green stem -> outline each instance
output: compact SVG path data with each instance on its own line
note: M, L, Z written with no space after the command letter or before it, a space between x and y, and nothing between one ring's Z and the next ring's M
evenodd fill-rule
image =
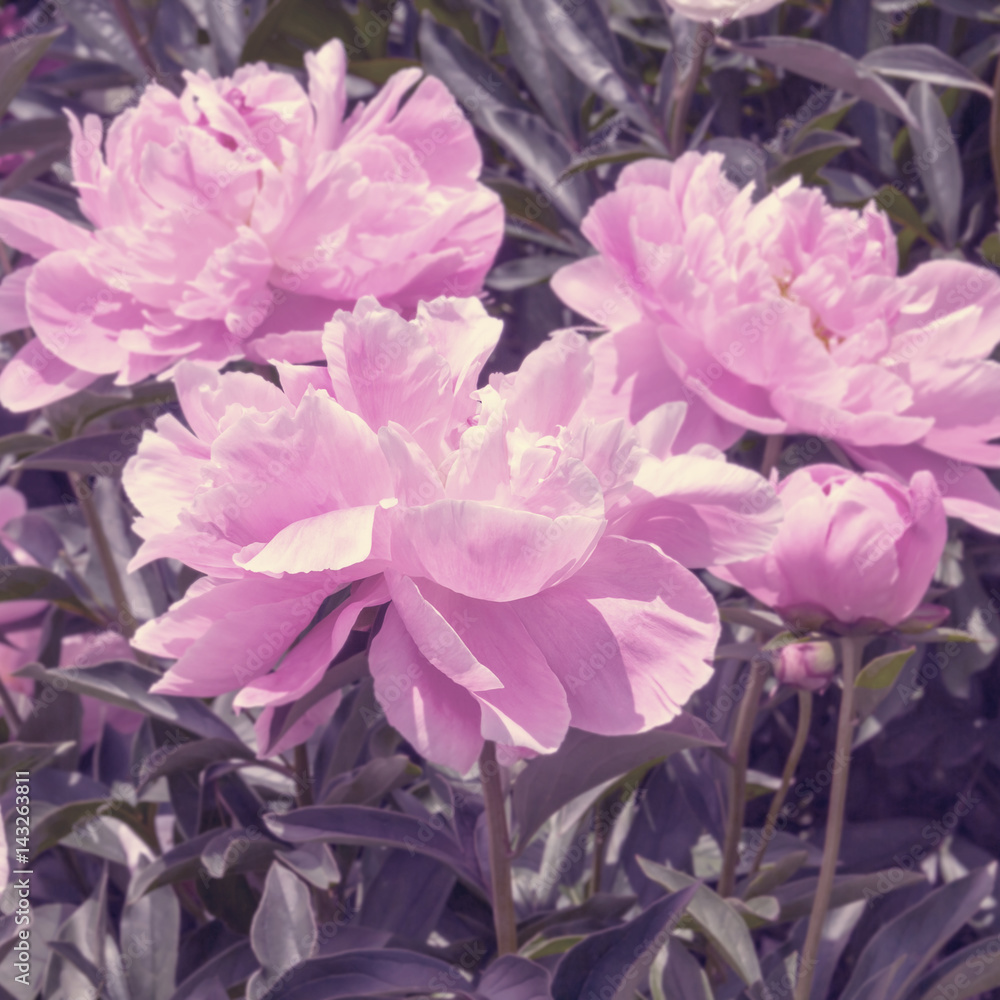
M117 17L139 58L153 81L159 77L158 69L152 54L140 32L128 0L111 0Z
M746 776L753 726L768 670L768 664L764 656L757 656L751 663L748 685L740 705L730 747L732 765L729 802L722 868L718 885L718 894L724 898L732 895L739 852L740 837L742 832L746 795Z
M993 84L993 91L990 120L989 136L990 156L996 192L1000 198L1000 59L998 57Z
M707 50L711 42L707 40L700 40L701 28L710 31L714 37L715 28L707 25L700 25L696 45L691 64L675 86L673 105L673 112L670 125L670 152L675 159L684 152L687 115L700 78Z
M768 435L765 441L765 446L761 469L761 473L765 478L769 477L772 470L780 457L784 443L784 436L780 434L776 435Z
M13 738L17 740L22 722L8 690L4 683L0 679L0 697L8 723L8 727Z
M843 829L849 773L849 764L854 728L854 694L856 677L860 667L865 638L843 637L841 641L843 690L839 713L831 789L824 846L819 877L800 962L794 1000L809 1000L823 926L830 903Z
M496 756L496 747L494 741L485 741L479 763L487 823L494 923L496 934L498 956L514 953L517 949L516 915L513 901L510 847L500 769Z
M798 694L799 709L797 726L791 749L784 768L781 784L771 803L762 832L762 841L756 853L749 875L752 877L759 869L776 825L777 818L784 804L793 777L800 761L807 739L812 715L813 695L810 691L800 690Z
M93 501L92 491L79 474L70 472L69 477L79 502L92 537L94 548L102 567L111 594L115 609L114 622L118 624L126 638L131 638L134 632L135 621L129 607L122 580L108 539Z
M313 804L313 799L307 749L306 744L302 743L295 746L294 751L294 766L296 786L296 796L297 802L300 807L308 806Z

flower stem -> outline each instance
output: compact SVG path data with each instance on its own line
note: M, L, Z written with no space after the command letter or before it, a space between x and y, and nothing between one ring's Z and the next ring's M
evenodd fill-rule
M843 690L839 712L831 790L821 868L800 962L794 1000L809 1000L823 926L830 902L844 823L850 756L854 726L854 687L865 642L863 638L843 637L841 641Z
M765 446L761 469L761 473L765 478L769 477L772 470L780 457L784 443L784 436L780 434L775 435L768 435L765 440Z
M691 62L679 78L674 90L673 111L670 124L670 152L675 159L684 152L687 115L703 68L706 53L711 43L711 39L700 39L696 41ZM699 27L709 31L714 39L715 28L704 25Z
M131 638L134 632L134 618L130 611L122 580L108 539L93 501L93 492L78 473L70 473L69 477L79 502L92 537L94 548L100 562L113 600L115 612L112 621L120 627L123 635L127 638Z
M151 79L156 80L159 76L158 68L145 40L140 32L128 0L112 0L112 4L118 19L139 59L149 74Z
M812 714L813 694L801 689L798 693L798 702L799 706L797 728L785 766L780 787L772 799L762 832L762 839L751 867L750 876L754 875L760 868L779 815L784 804L790 784L800 761L807 740Z
M498 957L517 951L516 917L513 900L509 835L507 826L500 770L496 757L496 749L494 741L485 741L479 762L488 831L490 869L492 890L494 925L496 934Z
M718 894L724 898L733 893L745 807L746 787L746 774L754 722L768 669L767 660L762 656L756 656L751 664L748 685L740 705L730 747L730 756L732 760L729 803L722 868L718 885Z

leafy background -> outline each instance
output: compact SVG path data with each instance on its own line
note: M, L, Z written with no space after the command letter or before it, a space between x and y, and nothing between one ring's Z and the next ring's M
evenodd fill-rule
M0 413L0 475L28 496L31 512L6 528L39 567L0 566L0 601L40 597L49 609L27 623L43 628L31 713L0 723L0 806L13 844L13 771L32 770L32 989L14 983L15 897L8 888L0 903L0 996L122 1000L323 999L339 997L473 997L485 1000L789 997L788 960L801 945L818 866L830 779L837 695L818 698L810 737L763 871L738 881L734 901L712 892L723 836L728 740L745 684L750 639L768 623L746 617L747 599L712 580L728 622L715 678L676 725L639 736L611 739L575 733L559 753L521 765L511 799L520 954L496 961L480 785L426 763L385 722L364 663L368 634L357 631L323 684L347 696L303 750L258 761L251 721L233 714L228 697L205 701L149 695L158 664L113 661L85 671L58 667L62 640L107 626L125 633L181 596L194 574L165 560L125 578L124 596L108 591L94 523L121 573L137 544L118 474L145 427L176 406L165 386L124 390L101 384L29 418ZM112 117L134 103L150 80L179 91L184 69L227 74L246 61L266 60L300 73L303 53L336 35L349 47L349 97L363 100L396 69L417 64L444 80L475 125L485 155L484 180L504 197L507 235L487 285L487 307L506 323L491 369L509 371L553 329L576 322L546 283L557 267L589 252L579 223L626 162L694 149L722 151L732 180L766 190L796 175L848 207L875 200L895 221L903 267L944 255L1000 267L991 72L1000 44L1000 8L986 0L788 2L767 14L726 25L715 40L656 0L346 0L47 0L3 7L0 30L31 43L0 52L0 194L38 203L77 221L62 108ZM893 687L871 696L855 749L834 921L822 946L813 995L856 1000L943 1000L1000 995L996 861L1000 849L1000 543L955 524L938 583L952 621L980 641L952 647L922 643ZM797 713L795 694L770 687L756 719L750 759L746 860L791 746ZM83 697L135 710L144 718L133 736L105 726L95 747L79 752ZM824 458L821 441L787 439L780 468ZM763 442L749 433L730 458L758 468ZM688 66L702 64L695 93L683 95Z

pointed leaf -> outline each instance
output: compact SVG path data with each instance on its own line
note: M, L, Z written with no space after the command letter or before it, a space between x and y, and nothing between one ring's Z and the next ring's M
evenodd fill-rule
M663 759L675 752L689 748L719 746L723 744L707 724L693 716L683 714L668 725L642 734L608 737L570 729L558 753L538 757L528 762L513 785L513 824L516 829L518 849L523 849L548 818L577 796L608 781L626 774L638 766Z
M636 918L623 926L591 934L565 953L553 976L552 991L553 1000L579 1000L594 994L608 996L610 1000L631 1000L638 984L645 980L649 968L695 896L696 887L688 887L654 903ZM609 993L609 984L615 992Z
M924 44L902 44L880 47L869 52L859 61L865 66L884 76L925 82L945 87L956 87L976 91L988 97L992 96L992 89L960 63L935 46Z
M761 980L761 971L752 938L742 917L733 906L694 877L640 857L638 863L646 875L672 892L685 888L695 889L688 911L699 928L712 943L720 955L748 986Z
M272 865L266 879L263 893L251 926L250 939L254 952L264 969L280 975L305 961L311 956L317 942L317 931L309 889L299 877L281 865Z

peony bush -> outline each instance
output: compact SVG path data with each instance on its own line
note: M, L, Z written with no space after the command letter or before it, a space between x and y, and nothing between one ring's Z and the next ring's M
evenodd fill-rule
M359 997L435 1000L962 1000L996 993L1000 559L997 154L991 143L997 34L989 11L937 1L904 7L581 0L355 3L34 5L0 8L0 967L0 993L35 1000L329 1000Z

